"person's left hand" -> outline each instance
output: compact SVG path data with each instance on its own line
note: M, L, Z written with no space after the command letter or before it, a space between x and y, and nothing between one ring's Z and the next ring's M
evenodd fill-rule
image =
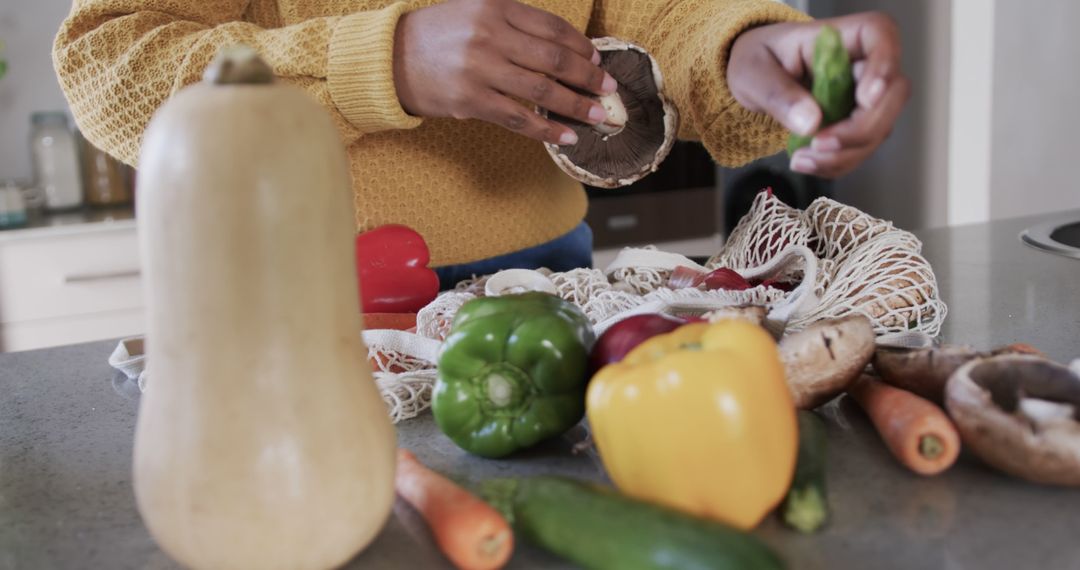
M901 49L897 26L889 16L879 13L863 13L806 23L787 23L764 26L746 31L735 40L730 53L727 71L729 89L740 104L751 111L768 113L792 132L805 135L817 132L810 147L798 150L791 159L791 170L823 177L838 177L851 171L870 155L888 136L910 93L910 82L900 68ZM829 24L840 32L852 60L856 82L856 107L851 116L818 132L821 110L805 86L810 80L814 43L822 24Z

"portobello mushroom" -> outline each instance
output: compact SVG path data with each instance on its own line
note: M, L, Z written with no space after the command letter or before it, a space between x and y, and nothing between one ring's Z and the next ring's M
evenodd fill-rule
M607 112L608 118L601 124L591 125L553 114L549 118L571 128L578 136L578 143L571 145L544 144L556 164L567 174L583 183L600 188L614 188L628 185L655 171L667 156L675 142L679 118L677 109L664 93L663 79L656 61L642 47L614 38L597 38L592 41L601 56L601 66L619 83L616 93L596 98ZM542 116L550 116L545 109L537 109Z
M1080 374L1070 368L1036 356L1007 354L973 360L957 370L948 381L946 392L946 406L959 430L964 444L986 463L1008 474L1037 483L1067 486L1080 486Z
M787 382L796 407L800 409L813 409L827 402L844 391L859 376L874 354L875 336L870 320L862 314L852 314L841 318L820 321L799 332L784 337L779 344L780 354L785 367Z
M917 348L879 345L873 357L873 367L885 382L917 394L940 405L944 403L946 385L952 375L963 365L977 358L1007 354L1024 354L1043 356L1038 350L1024 343L1015 343L994 349L988 353L978 351L972 347L964 345L946 345Z

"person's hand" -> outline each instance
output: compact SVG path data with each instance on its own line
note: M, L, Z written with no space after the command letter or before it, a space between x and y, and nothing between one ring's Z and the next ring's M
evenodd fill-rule
M731 50L727 73L728 85L736 100L748 110L770 114L792 132L804 135L816 133L810 147L798 150L791 158L791 170L824 177L836 177L848 173L869 156L888 136L910 93L910 82L900 68L901 49L898 30L891 17L878 13L863 13L838 18L805 23L789 23L764 26L746 31L737 38ZM856 81L856 108L850 117L817 132L822 112L805 86L810 84L814 43L822 24L829 24L840 32L853 64Z
M590 41L570 24L556 15L510 0L452 0L402 15L396 31L394 61L394 80L399 99L405 111L416 116L484 120L536 139L556 144L573 144L578 139L571 129L544 118L512 97L537 105L553 113L591 124L602 122L607 117L603 107L590 97L577 93L568 86L599 95L614 92L617 87L615 80L597 66L601 58Z

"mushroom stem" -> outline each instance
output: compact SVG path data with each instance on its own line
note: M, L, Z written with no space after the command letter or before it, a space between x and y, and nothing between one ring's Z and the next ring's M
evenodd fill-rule
M928 434L920 437L919 444L919 453L924 457L931 460L937 458L944 451L944 447L940 438L933 434Z
M599 102L605 110L607 115L605 120L592 128L598 132L607 136L615 135L623 130L628 120L628 114L625 105L617 92L599 97Z

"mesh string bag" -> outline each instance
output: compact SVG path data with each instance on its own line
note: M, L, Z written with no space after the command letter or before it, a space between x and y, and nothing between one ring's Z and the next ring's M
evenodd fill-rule
M939 335L948 307L940 300L936 279L930 265L921 255L922 244L912 233L897 228L890 222L875 218L857 209L826 198L818 198L804 212L786 206L767 191L757 196L749 213L736 227L724 249L706 264L710 267L728 267L739 271L761 261L760 252L772 252L778 243L789 241L808 244L819 259L819 269L815 292L819 299L817 307L790 322L789 329L797 330L822 319L839 317L856 311L870 317L877 335L894 334L915 330L934 336Z
M599 336L613 323L636 313L657 312L678 315L707 315L737 314L745 307L758 307L766 316L764 325L776 334L802 329L817 321L859 312L869 317L880 340L937 337L946 315L932 268L921 254L922 243L912 234L853 208L822 197L802 211L789 207L766 191L757 196L750 211L737 225L723 249L702 266L679 254L660 251L653 247L624 249L606 270L578 269L561 273L538 270L554 287L557 295L581 308ZM418 313L416 333L372 329L362 333L377 386L395 423L415 417L429 408L437 372L438 348L449 333L454 316L465 302L485 295L488 276L476 276L443 293ZM729 268L756 285L743 290L708 290L694 279L685 284L672 278L675 273L703 276L708 270ZM124 370L130 376L137 374L141 390L152 382L142 360L138 369ZM799 283L792 291L767 286L762 280L779 278Z
M772 195L771 191L759 193L747 214L743 217L729 236L721 252L711 258L705 265L710 268L725 267L738 270L748 268L762 266L786 248L793 245L809 246L813 236L811 227L807 224L803 213L796 209L790 207Z
M761 305L770 316L765 325L775 332L796 331L818 321L860 312L869 317L878 336L939 335L946 313L931 266L921 255L922 244L914 235L852 207L822 197L802 211L788 206L768 192L761 192L725 244L703 267L683 256L650 248L625 248L607 269L578 269L561 273L539 270L555 284L556 295L580 307L599 335L617 321L637 313L658 312L679 315L715 314L725 308ZM381 346L380 339L364 335L380 368L376 372L395 421L414 416L430 405L430 388L438 373L430 343L424 356L415 355L423 341L439 343L447 337L453 317L464 302L484 295L488 276L477 276L444 293L419 313L415 347L405 332L395 337L393 346ZM759 285L743 290L705 290L700 287L670 288L675 270L703 273L722 267L732 269L748 280L769 278L798 282L799 286L791 292Z

